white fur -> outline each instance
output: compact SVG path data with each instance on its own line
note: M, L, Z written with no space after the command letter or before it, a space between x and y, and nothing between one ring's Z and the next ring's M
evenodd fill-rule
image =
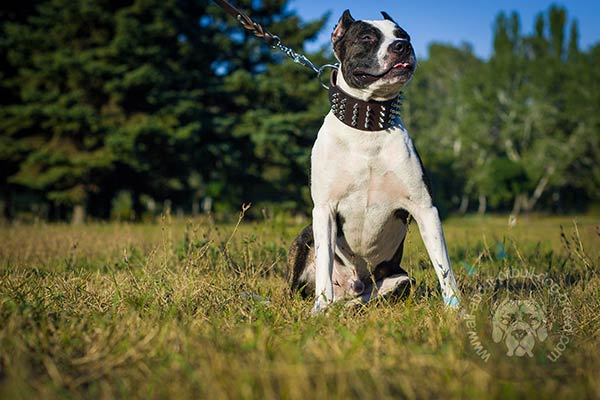
M395 37L394 32L397 27L396 24L388 20L374 20L372 21L363 21L378 28L383 34L383 41L380 46L377 56L379 60L384 60L387 54L387 50L392 43L399 39Z
M405 209L414 217L439 280L444 299L452 299L458 293L446 247L440 219L423 180L423 172L409 135L403 126L399 125L386 131L372 132L363 132L347 126L329 112L313 147L311 162L312 177L311 192L314 204L313 215L313 227L315 240L316 288L315 312L333 301L333 258L336 251L357 269L356 275L363 280L368 273L368 267L391 259L406 233L406 225L392 215L394 210ZM337 212L345 218L343 243L335 240L337 233L335 219Z

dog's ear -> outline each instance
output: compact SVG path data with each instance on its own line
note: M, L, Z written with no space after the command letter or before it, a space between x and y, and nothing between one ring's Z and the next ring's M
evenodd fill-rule
M545 325L543 325L536 331L535 331L537 338L540 342L543 342L548 336L548 331Z
M341 39L350 26L355 20L351 15L348 9L344 11L344 12L333 31L331 38L333 45L340 39Z
M496 321L493 321L493 326L492 337L495 343L499 343L503 338L505 333L504 331Z
M391 21L392 22L397 25L398 25L394 19L386 12L385 11L381 11L381 13L385 20Z

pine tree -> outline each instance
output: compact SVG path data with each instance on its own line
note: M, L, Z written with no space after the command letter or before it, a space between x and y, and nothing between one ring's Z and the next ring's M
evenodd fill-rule
M3 163L10 162L13 168L4 169L6 182L33 191L58 209L88 210L97 216L108 216L111 199L124 190L130 193L139 215L143 196L188 207L197 197L210 196L226 205L261 198L255 192L273 187L274 177L269 176L271 157L277 157L284 175L294 168L294 161L277 155L291 147L262 140L268 127L259 125L244 131L244 123L278 105L274 93L285 99L308 79L308 74L296 73L288 76L298 80L294 85L279 79L263 79L270 63L282 64L283 58L249 34L234 20L208 1L154 1L114 2L47 0L39 3L27 17L4 24L2 49L9 64L5 88L15 95L0 111L0 128L4 133L0 147ZM324 20L303 25L294 13L287 10L287 1L280 0L261 3L239 2L254 19L285 37L287 42L298 47L307 39L316 35ZM296 110L305 106L305 92L291 106ZM278 127L283 136L292 130ZM265 144L272 148L259 150Z

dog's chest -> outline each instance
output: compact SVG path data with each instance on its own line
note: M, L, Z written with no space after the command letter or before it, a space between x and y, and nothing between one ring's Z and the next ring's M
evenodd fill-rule
M385 153L390 153L390 149L381 149L381 154L370 156L359 153L350 153L344 164L338 164L338 168L334 167L331 184L329 190L329 198L336 202L338 211L343 212L347 215L351 213L358 218L362 214L378 214L392 210L398 205L400 200L408 197L408 192L400 174L398 163L390 161Z
M362 257L371 265L376 265L391 258L404 235L404 222L399 216L399 198L406 195L403 184L392 171L378 172L377 168L366 168L365 173L368 178L357 179L350 184L348 193L337 201L337 222L338 236L343 236L352 253Z
M338 220L338 229L343 229L343 234L352 251L365 257L383 261L395 251L403 235L398 234L404 229L404 222L399 216L399 211L410 197L410 176L415 174L413 163L412 144L404 129L398 129L382 132L358 133L346 129L322 130L313 150L313 178L311 188L314 200L325 199L335 210Z

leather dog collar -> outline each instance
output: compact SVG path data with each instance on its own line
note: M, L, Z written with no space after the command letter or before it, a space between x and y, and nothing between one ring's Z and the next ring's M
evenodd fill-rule
M350 127L364 131L378 131L388 129L396 124L396 119L399 115L402 97L401 96L385 101L364 101L351 96L345 92L336 85L337 74L337 70L333 70L330 75L329 98L332 112L341 122Z

